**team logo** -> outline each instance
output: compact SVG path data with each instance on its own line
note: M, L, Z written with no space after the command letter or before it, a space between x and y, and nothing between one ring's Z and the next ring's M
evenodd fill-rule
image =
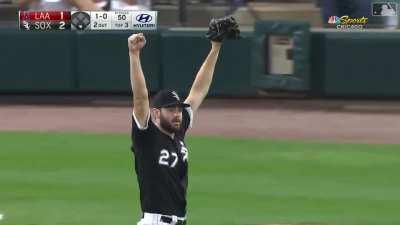
M140 14L136 16L136 21L143 23L148 23L152 21L152 16L148 14Z
M180 99L178 95L175 91L172 91L171 93L174 98L179 101L180 101Z
M22 21L22 23L23 25L26 30L30 30L30 27L28 22L26 21Z
M183 155L183 159L182 159L184 162L188 160L188 149L187 149L182 141L180 141L181 147L181 154Z

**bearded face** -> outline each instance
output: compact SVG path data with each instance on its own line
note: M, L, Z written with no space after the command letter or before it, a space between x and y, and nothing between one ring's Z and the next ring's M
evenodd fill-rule
M181 126L182 118L182 108L180 107L169 107L167 108L161 108L160 110L159 119L161 128L168 132L169 133L175 133L180 130Z

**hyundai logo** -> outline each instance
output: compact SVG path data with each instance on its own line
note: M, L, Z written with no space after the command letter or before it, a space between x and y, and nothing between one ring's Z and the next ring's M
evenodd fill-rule
M139 22L143 23L147 23L151 21L152 21L152 16L148 14L140 14L136 16L136 20Z

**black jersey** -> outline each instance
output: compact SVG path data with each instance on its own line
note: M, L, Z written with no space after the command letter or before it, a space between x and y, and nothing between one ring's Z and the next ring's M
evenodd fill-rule
M191 126L192 120L192 111L190 107L183 108L181 129L175 134L174 139L159 130L150 118L147 123L147 127L142 128L136 121L134 114L132 121L132 148L135 158L135 169L139 186L140 192L141 207L143 212L163 214L166 215L175 215L183 218L186 214L186 193L188 182L188 152L184 140L187 129Z

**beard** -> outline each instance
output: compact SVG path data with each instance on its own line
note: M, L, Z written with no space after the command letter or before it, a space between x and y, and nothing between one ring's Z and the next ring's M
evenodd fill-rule
M160 116L160 126L166 131L170 133L175 133L179 131L181 127L181 121L177 120L179 119L174 120L171 122L164 118L162 114ZM179 122L179 125L177 126L176 127L175 122Z

